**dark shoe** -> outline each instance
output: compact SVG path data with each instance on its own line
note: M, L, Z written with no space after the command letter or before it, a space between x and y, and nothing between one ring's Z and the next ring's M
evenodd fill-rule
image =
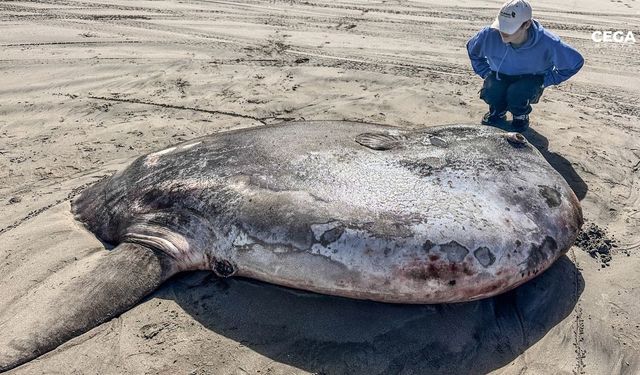
M529 116L527 115L521 115L519 116L513 116L512 124L511 124L514 129L518 131L522 131L526 130L529 126Z
M486 125L498 125L502 122L506 121L506 112L505 112L498 114L492 114L491 112L487 112L483 117L481 124Z

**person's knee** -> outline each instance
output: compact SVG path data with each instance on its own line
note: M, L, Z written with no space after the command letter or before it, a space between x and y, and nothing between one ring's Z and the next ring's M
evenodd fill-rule
M488 77L485 78L483 86L480 92L480 98L484 100L488 104L493 105L502 102L506 101L506 88L505 84L496 78L495 74L491 73Z
M495 72L491 72L484 80L483 85L483 89L486 89L493 92L494 91L502 91L506 89L505 84L505 83L498 79L496 76Z
M543 81L537 77L525 79L516 82L509 87L507 94L507 101L510 106L520 106L527 105L530 103L537 103L543 92Z

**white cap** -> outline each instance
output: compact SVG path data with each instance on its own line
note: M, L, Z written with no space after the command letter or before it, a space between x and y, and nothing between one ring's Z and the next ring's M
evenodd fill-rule
M513 34L519 29L522 24L532 18L532 10L530 4L525 0L510 0L503 5L496 19L491 26L493 28L507 34Z

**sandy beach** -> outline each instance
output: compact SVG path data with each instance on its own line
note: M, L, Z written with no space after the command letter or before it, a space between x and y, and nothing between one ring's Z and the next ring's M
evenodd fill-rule
M75 273L78 261L104 251L104 245L72 217L69 201L87 186L123 168L136 157L183 141L226 130L260 126L293 120L343 120L371 122L409 128L461 123L479 124L487 105L477 96L483 80L473 74L465 47L466 41L495 17L501 1L257 1L32 0L0 2L0 313L56 273ZM602 240L612 240L610 259L574 246L548 272L512 292L487 300L462 304L417 306L389 305L306 293L244 279L218 279L206 271L178 275L133 309L41 357L9 372L17 374L451 374L456 373L537 374L639 374L640 366L640 5L634 0L561 2L542 0L532 2L535 18L582 53L586 65L576 76L561 85L548 88L532 114L531 127L523 134L567 181L581 202L586 224ZM597 30L633 31L637 43L595 43L591 34ZM527 300L524 311L500 311L504 299Z

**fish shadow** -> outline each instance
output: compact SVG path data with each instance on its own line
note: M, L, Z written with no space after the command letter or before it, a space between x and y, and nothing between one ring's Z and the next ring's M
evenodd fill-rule
M588 186L585 182L575 170L570 162L562 156L554 152L548 151L549 142L547 138L529 126L527 129L521 132L533 146L537 148L546 160L556 171L562 175L565 180L574 192L577 198L582 202L588 191ZM512 127L510 121L502 121L494 127L507 131L519 131Z
M204 327L233 340L275 361L320 374L480 374L502 367L517 357L570 314L584 288L584 279L571 261L564 255L546 272L516 289L495 297L466 303L431 305L404 305L355 300L304 292L241 278L219 279L201 274L179 276L167 286L178 304Z

